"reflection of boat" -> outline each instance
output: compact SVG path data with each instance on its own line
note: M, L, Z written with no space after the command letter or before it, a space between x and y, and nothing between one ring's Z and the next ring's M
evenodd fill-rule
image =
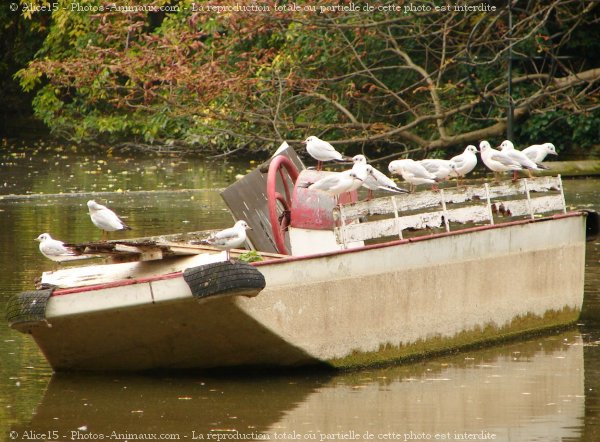
M583 212L566 212L560 178L546 178L398 196L356 203L356 194L343 195L339 200L347 203L335 208L333 198L307 189L305 184L328 172L305 171L291 149L271 161L266 175L259 168L222 193L236 218L244 218L254 227L250 239L266 260L251 265L226 262L210 248L164 239L85 245L83 253L109 255L114 263L70 268L44 273L40 290L23 293L8 306L11 327L32 335L55 370L139 370L161 368L204 368L241 365L282 366L321 364L346 367L416 356L575 322L580 314L583 292L586 221L598 219Z
M101 376L68 374L55 374L51 379L42 401L37 408L32 421L12 429L20 435L26 431L37 434L51 430L57 433L47 439L58 440L97 439L101 434L103 439L123 440L141 438L139 434L176 434L191 440L196 435L205 435L212 430L227 432L231 428L244 429L244 433L260 433L282 418L285 412L301 402L318 387L318 381L297 379L293 382L286 378L276 376L265 378L246 374L242 377L229 376L225 378L213 377L194 378L183 376L172 378L159 378L152 376ZM129 434L139 435L126 437L110 437L114 431L116 435Z
M326 434L352 431L362 436L368 431L374 435L373 440L402 440L411 433L431 435L431 440L435 440L435 434L451 434L445 440L459 440L464 433L496 435L493 440L518 441L578 439L584 414L584 364L582 340L577 332L567 332L550 339L524 342L443 358L430 363L410 365L383 370L363 371L333 378L330 384L313 393L270 428L268 432L282 431L303 433L311 430ZM492 440L491 438L463 437L462 439ZM415 437L411 440L430 440Z
M572 331L542 340L520 342L442 358L431 362L345 373L331 377L313 376L233 376L222 378L209 376L166 378L131 376L53 376L43 399L31 421L13 430L20 434L25 430L40 432L52 429L67 441L73 432L89 439L114 433L145 434L176 434L182 440L212 434L213 441L220 434L236 440L254 433L254 440L260 440L259 433L275 440L275 434L296 434L307 440L308 436L354 432L362 437L368 431L375 435L374 440L385 434L424 433L428 434L488 432L497 436L494 440L556 440L576 436L584 413L584 384L583 347L579 333Z

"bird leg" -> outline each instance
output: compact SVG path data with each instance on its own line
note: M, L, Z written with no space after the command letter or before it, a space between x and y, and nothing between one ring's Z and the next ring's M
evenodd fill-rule
M108 239L108 232L104 230L102 230L101 237L101 241L107 241Z
M518 178L518 172L517 170L513 170L513 177L512 181L516 181Z
M321 171L322 167L322 163L321 161L317 161L317 166L316 170L319 171Z
M366 201L370 201L373 197L373 192L370 188L369 190L368 188L367 197Z

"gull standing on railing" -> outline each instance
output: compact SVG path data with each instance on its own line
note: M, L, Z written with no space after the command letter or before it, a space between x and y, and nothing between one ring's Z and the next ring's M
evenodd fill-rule
M392 160L388 165L388 169L392 174L401 175L404 180L410 184L410 192L414 191L417 185L424 184L436 184L436 177L425 169L423 165L411 159Z
M476 154L478 151L475 145L468 145L465 149L463 153L455 156L449 160L454 163L454 169L453 174L457 176L457 188L460 182L460 178L465 176L469 173L476 167L477 163L477 156Z
M522 170L522 166L506 154L492 148L488 141L485 140L480 142L480 154L483 162L488 168L494 172L495 181L498 181L498 174L504 172L509 171Z
M352 159L354 163L353 169L359 177L363 175L362 170L367 172L363 174L366 176L362 186L368 189L368 199L372 198L373 191L380 189L397 193L408 193L408 191L398 187L394 181L372 166L368 164L365 156L361 154L354 156Z
M509 140L504 140L499 146L501 151L520 164L522 168L527 170L530 178L532 175L531 170L540 170L536 163L529 158L521 151L515 149L514 144ZM513 173L513 180L516 180L518 176L518 172L515 170Z
M525 155L534 162L542 169L548 169L548 167L541 165L544 160L548 154L553 155L558 155L555 146L551 143L544 143L537 145L532 145L522 150Z
M435 176L436 184L432 185L432 190L437 190L438 188L437 183L447 180L451 176L453 175L455 165L451 160L439 159L424 159L416 162L420 164L430 173Z

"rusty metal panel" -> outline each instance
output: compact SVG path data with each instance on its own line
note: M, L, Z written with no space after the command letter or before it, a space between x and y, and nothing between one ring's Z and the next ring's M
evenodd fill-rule
M250 241L255 249L266 252L277 252L274 241L268 212L266 186L269 160L231 185L221 192L221 196L236 220L243 219L253 228L247 232ZM300 172L306 168L292 147L288 147L279 154L289 158ZM285 190L280 178L277 184L277 190L284 196ZM294 186L287 176L288 187L291 193ZM290 249L289 239L286 234L286 244L289 251Z

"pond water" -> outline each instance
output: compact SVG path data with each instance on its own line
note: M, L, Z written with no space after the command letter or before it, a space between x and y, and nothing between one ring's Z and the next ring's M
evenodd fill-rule
M133 440L137 439L290 440L423 440L600 441L600 242L588 242L585 304L580 326L563 332L399 366L337 374L302 371L284 374L172 374L156 376L112 375L54 375L33 340L4 326L0 326L0 440ZM85 202L92 198L118 211L135 230L118 234L123 238L227 227L232 220L218 192L254 164L209 162L200 159L95 153L82 149L39 146L35 149L13 148L0 151L0 301L3 310L9 296L31 288L34 279L54 264L41 256L33 239L44 231L70 243L99 239L99 231L91 224ZM600 210L600 179L565 180L566 199L570 206Z

